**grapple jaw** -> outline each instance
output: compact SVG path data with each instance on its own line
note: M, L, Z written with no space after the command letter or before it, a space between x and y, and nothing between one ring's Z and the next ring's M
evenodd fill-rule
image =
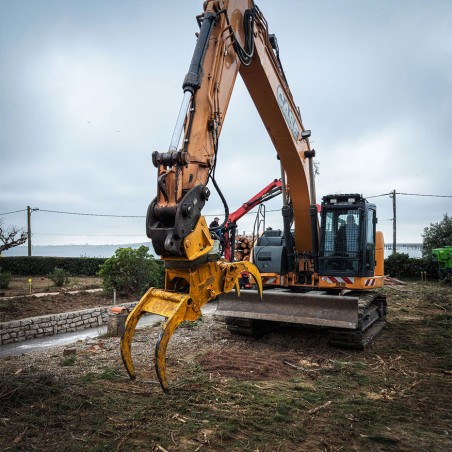
M120 344L122 359L131 379L136 379L135 371L131 356L131 344L134 332L140 318L145 313L151 313L166 317L155 348L155 366L158 379L164 392L168 392L169 388L165 370L166 352L168 343L176 328L184 321L194 321L200 317L202 306L222 293L229 293L234 287L240 296L238 280L243 271L249 272L258 284L260 299L262 295L262 283L260 274L256 267L249 262L228 262L219 260L196 265L192 263L187 259L171 259L165 271L165 290L154 288L149 289L129 315L126 321L125 332L122 336Z
M136 379L135 371L131 355L131 344L134 332L139 320L143 314L147 312L167 317L167 319L159 336L155 351L155 366L158 378L163 390L168 392L168 385L165 374L165 359L168 342L177 326L185 320L190 320L198 318L200 310L195 306L189 294L176 293L154 288L150 288L135 307L129 315L126 321L125 331L121 339L120 345L122 360L131 379Z

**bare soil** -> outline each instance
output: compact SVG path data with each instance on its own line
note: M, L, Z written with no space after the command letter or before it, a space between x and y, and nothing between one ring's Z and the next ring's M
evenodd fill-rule
M2 358L0 362L0 449L5 450L66 450L243 451L337 451L341 450L372 451L451 450L450 383L452 363L450 342L452 293L450 288L433 283L386 287L389 298L388 327L363 353L329 347L323 330L282 327L259 339L230 335L222 322L211 315L177 329L169 345L167 356L167 373L171 389L170 395L163 394L157 382L152 363L153 351L161 326L148 327L136 332L132 349L138 379L130 381L122 365L118 338L101 338L78 342L72 347L76 355L64 355L64 348L55 348L18 357Z
M97 289L101 287L101 278L85 277L71 278L69 282L62 287L56 287L50 279L43 277L32 278L33 294L29 295L28 278L15 276L12 280L8 289L1 291L5 294L0 297L0 322L4 322L36 316L81 310L102 306L112 305L112 297L102 292L89 293L85 291L91 289ZM117 294L117 304L136 301L136 297L121 296ZM48 296L41 295L49 292Z
M0 297L23 296L39 293L52 292L62 292L100 288L102 285L102 280L98 277L87 277L83 276L77 277L70 277L68 282L62 287L57 287L50 278L43 276L27 277L14 275L11 279L8 289L0 289Z

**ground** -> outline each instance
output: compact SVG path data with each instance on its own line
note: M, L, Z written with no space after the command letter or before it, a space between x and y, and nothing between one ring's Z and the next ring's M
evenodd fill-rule
M418 450L451 451L450 384L451 373L450 328L451 288L434 283L411 283L405 286L387 286L389 301L388 326L365 352L329 348L323 331L284 327L258 339L230 335L221 320L210 315L179 328L171 339L167 356L167 373L171 389L170 395L163 394L157 382L152 364L153 350L161 325L156 325L136 332L132 349L137 375L135 382L129 380L121 362L117 338L100 338L18 357L1 358L0 371L0 398L2 406L0 422L0 445L2 450L121 450L200 451L204 450L261 451Z
M68 291L83 290L97 288L101 288L102 280L98 277L70 277L69 282L62 287L56 287L51 279L45 276L34 276L29 278L24 276L13 276L8 288L0 290L0 296L5 297L25 295L40 293L66 292Z
M85 290L100 289L102 279L94 277L72 277L67 285L66 283L62 288L56 287L48 277L32 277L32 294L30 295L28 278L15 276L12 280L8 289L3 289L0 298L0 322L7 322L13 320L47 314L51 314L86 309L93 307L112 305L112 296L102 292L88 293ZM135 301L137 297L117 294L117 303ZM60 293L55 295L56 291Z

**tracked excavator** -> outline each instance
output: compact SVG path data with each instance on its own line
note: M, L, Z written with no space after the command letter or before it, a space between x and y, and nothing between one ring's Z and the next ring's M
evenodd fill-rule
M280 60L278 44L258 6L251 0L209 0L204 2L204 11L197 18L200 29L188 72L183 82L183 98L168 151L152 153L152 160L157 170L157 193L147 209L146 230L155 250L165 262L165 288L150 288L129 315L121 342L121 352L124 364L132 380L136 376L131 354L133 333L140 317L147 312L166 317L155 348L155 369L163 391L168 392L165 359L168 342L180 322L196 320L201 314L201 307L210 300L220 298L217 313L224 316L231 332L254 334L270 321L324 326L330 330L332 343L362 347L384 326L386 299L377 289L383 285L383 237L376 229L376 208L357 193L323 197L320 227L317 213L314 174L315 151L310 146L310 131L306 130L292 95ZM220 229L226 224L229 214L227 203L215 179L215 171L219 147L219 139L236 78L239 72L274 145L282 169L283 231L264 231L254 249L253 262L231 262L221 258L215 232L208 229L202 210L210 195L208 181L217 190L225 208L225 219ZM249 271L259 290L240 294L238 281L243 271ZM278 288L263 291L263 282L266 288Z

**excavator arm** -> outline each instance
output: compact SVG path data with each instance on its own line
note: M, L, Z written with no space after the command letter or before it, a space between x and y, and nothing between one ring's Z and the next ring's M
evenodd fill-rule
M266 20L252 0L212 0L204 2L204 11L198 18L200 30L189 70L183 82L183 99L168 151L164 152L155 151L152 156L153 163L157 168L157 195L148 208L146 229L156 251L165 262L165 290L152 288L146 293L128 318L125 333L121 341L121 352L125 366L131 378L136 378L131 356L131 343L134 329L141 315L147 311L167 317L156 346L156 371L163 390L169 390L165 372L165 355L168 342L176 327L184 320L197 320L203 305L220 294L230 292L235 286L239 294L238 279L242 271L247 271L253 276L262 292L261 278L257 268L249 262L226 262L216 253L213 239L201 212L210 194L207 184L210 180L219 193L225 207L225 226L228 216L227 204L215 180L215 169L219 147L219 138L237 75L241 75L273 142L291 188L297 248L305 253L312 253L317 238L313 239L313 230L317 230L317 215L310 217L310 207L315 204L315 194L312 172L312 155L308 140L309 132L305 130L289 89L280 61L276 38L269 34Z
M153 163L158 169L157 197L149 206L147 218L147 234L152 240L154 248L162 257L177 256L189 258L182 244L184 238L193 231L202 209L210 194L207 184L210 178L215 187L215 168L218 150L219 138L237 75L240 73L274 144L279 157L287 174L288 184L292 187L296 229L300 233L295 237L299 250L311 250L311 224L309 214L313 186L309 186L309 141L302 135L305 131L285 78L280 61L276 38L268 33L267 23L259 8L250 0L236 0L222 1L214 0L205 3L205 11L198 19L201 26L192 60L183 84L184 96L168 152L153 152Z

